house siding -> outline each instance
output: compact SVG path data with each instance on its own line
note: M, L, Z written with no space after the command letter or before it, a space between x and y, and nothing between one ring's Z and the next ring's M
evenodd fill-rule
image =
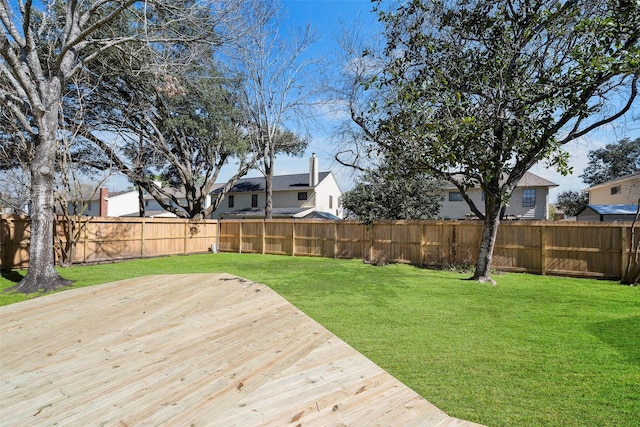
M522 219L548 219L548 212L549 190L545 187L518 187L513 192L510 200L505 212L506 215L512 215L520 217ZM444 195L440 212L440 217L447 219L465 219L466 215L473 215L468 205L464 200L460 201L449 201L449 192L456 192L456 189L447 189ZM469 196L480 211L484 213L484 202L482 199L482 192L479 188L475 188L468 191ZM522 207L523 193L524 189L535 189L536 192L535 207Z
M636 204L640 196L640 177L637 176L631 179L623 181L615 181L591 188L586 190L589 195L589 204L603 205L610 204ZM611 194L611 189L616 186L620 186L620 191L616 194Z
M316 186L315 191L315 210L317 211L330 213L343 219L343 210L341 200L342 192L333 174L329 174L325 179ZM330 197L332 200L332 206L330 206Z
M315 188L306 186L294 186L286 190L274 190L272 196L272 206L275 208L312 208L316 211L327 212L342 218L343 214L342 207L338 205L342 193L332 173L328 173ZM218 218L222 215L252 207L251 203L252 195L258 195L258 208L264 208L266 197L264 190L258 190L256 191L228 192L219 208L212 213L211 218ZM228 197L234 195L234 207L228 207ZM298 200L298 193L306 192L308 197L304 200ZM329 208L329 201L331 195L333 198L333 208Z
M108 216L117 217L139 213L138 198L138 191L131 191L128 192L108 197Z
M464 199L459 201L449 201L449 192L458 192L458 190L452 188L446 190L443 197L439 215L441 218L448 219L465 219L466 215L472 215L470 208ZM484 201L482 201L482 193L480 189L474 189L469 189L467 193L476 206L480 211L484 211Z
M247 209L252 207L252 196L257 194L257 207L264 208L266 201L266 196L264 190L248 192L228 192L219 207L211 214L211 218L216 218L220 215L243 209ZM229 208L228 204L229 196L234 196L234 206ZM273 205L276 206L276 194L274 194Z

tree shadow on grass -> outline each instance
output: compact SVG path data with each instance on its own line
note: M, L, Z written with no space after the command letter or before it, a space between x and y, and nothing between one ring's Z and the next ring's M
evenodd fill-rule
M2 271L1 270L0 275L4 278L15 283L17 283L21 281L24 276L21 272L12 270L10 271Z
M640 316L633 316L622 319L596 323L590 325L589 329L592 334L605 343L616 350L630 362L634 364L640 365Z

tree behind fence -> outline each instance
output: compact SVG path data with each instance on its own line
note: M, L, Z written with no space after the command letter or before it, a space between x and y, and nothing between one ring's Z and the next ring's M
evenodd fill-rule
M383 258L387 261L426 266L448 266L471 265L476 261L482 226L478 221L385 221L369 226L351 221L286 220L212 220L192 221L172 218L156 219L134 218L92 218L76 251L74 263L98 262L134 258L208 252L213 244L221 251L229 252L367 259ZM494 267L499 270L598 278L621 279L627 267L631 233L631 222L603 223L514 221L501 223L494 255ZM0 216L1 235L0 242L2 269L28 267L28 222L25 217Z

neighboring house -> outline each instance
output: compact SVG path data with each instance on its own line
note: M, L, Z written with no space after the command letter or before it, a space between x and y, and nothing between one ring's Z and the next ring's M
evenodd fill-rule
M109 198L109 216L135 217L139 217L139 203L137 191L132 191L121 194ZM144 211L145 217L155 218L178 217L175 214L164 209L156 199L144 191L143 201L144 199ZM180 200L185 201L184 194L171 188L165 188L165 191L175 196ZM210 196L205 197L205 208L209 206L210 202ZM155 184L160 185L160 183Z
M519 182L513 192L505 211L505 217L514 219L549 220L549 189L558 185L528 171ZM445 189L439 217L451 219L463 219L475 216L472 212L459 191L453 184L449 184ZM478 209L482 212L484 208L484 193L481 188L477 187L468 190L468 194Z
M76 214L88 216L107 216L108 192L107 188L101 188L100 191L96 192L91 196L87 196L85 197L81 196L77 203L77 212L74 207L74 201L69 201L67 198L67 207L69 214L73 215Z
M310 166L309 173L273 176L273 218L304 218L339 219L343 218L342 193L332 172L318 172L318 160L314 153L309 162ZM226 195L222 205L212 214L210 218L264 218L265 192L265 177L240 179ZM88 216L139 217L138 191L128 191L109 194L107 188L102 188L99 194L83 202L86 208L83 214ZM152 196L144 194L145 217L175 217L176 215L163 209ZM216 190L205 199L205 208L210 206L212 198L217 196ZM179 200L185 197L179 193L174 193ZM220 189L225 184L216 184L216 188Z
M633 221L638 208L638 204L614 204L602 205L590 204L578 212L576 219L579 221Z
M79 210L83 209L82 214L87 216L120 217L139 217L139 203L137 190L118 192L110 194L106 188L101 188L99 193L81 202ZM144 198L145 212L145 217L176 217L176 215L163 209L157 201L151 196L145 192ZM72 213L72 205L69 201L69 209Z
M333 174L329 172L318 172L318 160L314 153L309 162L309 173L273 176L272 185L272 218L308 218L339 219L343 218L342 193ZM217 210L213 212L211 218L264 218L265 214L264 209L266 198L264 177L240 179L225 196L224 200Z
M631 174L614 179L601 184L595 185L584 190L589 196L589 204L596 205L614 205L637 204L640 197L640 172Z

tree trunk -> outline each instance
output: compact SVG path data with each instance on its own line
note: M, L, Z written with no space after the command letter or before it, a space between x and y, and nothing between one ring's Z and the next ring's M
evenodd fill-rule
M67 280L62 278L55 270L55 263L53 243L54 239L54 176L56 163L58 107L58 100L61 98L54 95L49 98L56 100L46 104L48 108L39 119L39 132L36 143L38 147L31 165L31 199L29 265L27 275L16 285L15 289L24 293L45 292L72 284Z
M144 191L142 187L137 183L136 183L138 194L139 214L140 219L145 217L145 208Z
M272 206L272 184L274 172L273 166L275 161L274 150L270 146L265 156L264 160L265 178L265 194L266 198L265 203L265 219L271 219L273 207ZM267 144L271 144L270 140Z
M471 279L481 282L490 282L495 286L495 282L490 276L491 263L500 220L501 209L503 204L500 199L493 196L485 195L485 213L484 224L478 257L475 268L475 272Z
M267 168L267 174L265 178L265 193L266 197L265 206L265 219L272 219L272 186L273 172L272 168Z

